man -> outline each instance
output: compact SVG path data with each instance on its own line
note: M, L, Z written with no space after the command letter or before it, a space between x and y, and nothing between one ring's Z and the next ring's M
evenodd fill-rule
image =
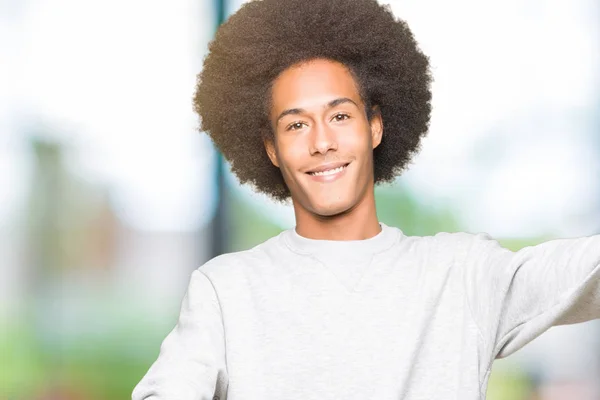
M193 272L177 325L163 341L158 358L133 391L133 399L175 400L354 399L484 399L493 359L510 355L554 325L576 323L600 318L600 236L553 240L513 252L502 247L486 233L440 233L428 237L405 236L400 229L377 222L373 185L393 180L410 162L427 130L430 112L430 77L427 57L422 54L405 22L395 19L390 10L373 0L265 0L248 2L218 30L199 78L194 103L205 130L230 163L239 180L280 201L292 199L297 225L249 250L217 256Z

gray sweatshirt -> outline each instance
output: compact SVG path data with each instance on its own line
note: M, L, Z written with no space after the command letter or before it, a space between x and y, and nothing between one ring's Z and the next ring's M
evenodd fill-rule
M484 399L493 360L510 355L553 326L600 318L600 235L552 240L514 252L504 248L486 233L443 232L430 236L405 236L400 229L380 223L383 231L368 240L338 241L307 239L289 229L251 249L217 256L192 272L176 326L163 341L158 357L132 392L132 400L340 400L381 400Z

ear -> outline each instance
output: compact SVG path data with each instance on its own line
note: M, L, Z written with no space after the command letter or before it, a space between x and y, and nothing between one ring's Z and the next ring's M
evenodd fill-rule
M276 152L275 147L271 139L264 139L264 143L267 154L272 164L279 168L279 164L278 164Z
M377 147L381 143L383 132L383 126L381 113L378 104L372 107L374 114L370 122L371 133L372 139L373 149Z

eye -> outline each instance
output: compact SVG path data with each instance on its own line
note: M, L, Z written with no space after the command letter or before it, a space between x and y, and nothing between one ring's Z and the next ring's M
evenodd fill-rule
M337 121L342 121L349 118L349 115L344 113L339 113L334 116L334 119Z
M296 130L301 128L304 123L300 122L295 122L291 124L286 128L286 131L292 130Z

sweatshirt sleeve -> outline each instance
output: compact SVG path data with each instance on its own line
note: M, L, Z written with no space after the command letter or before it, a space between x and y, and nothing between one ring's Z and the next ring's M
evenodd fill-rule
M471 311L488 350L492 352L493 358L503 358L515 352L553 326L578 323L600 318L600 235L550 240L534 246L527 246L515 252L503 247L487 233L483 232L471 236L466 262L465 286Z
M197 268L192 274L188 288L183 299L177 324L162 342L158 357L132 392L132 400L212 400L217 388L217 381L222 379L226 372L224 332L220 306L214 287L208 277Z

